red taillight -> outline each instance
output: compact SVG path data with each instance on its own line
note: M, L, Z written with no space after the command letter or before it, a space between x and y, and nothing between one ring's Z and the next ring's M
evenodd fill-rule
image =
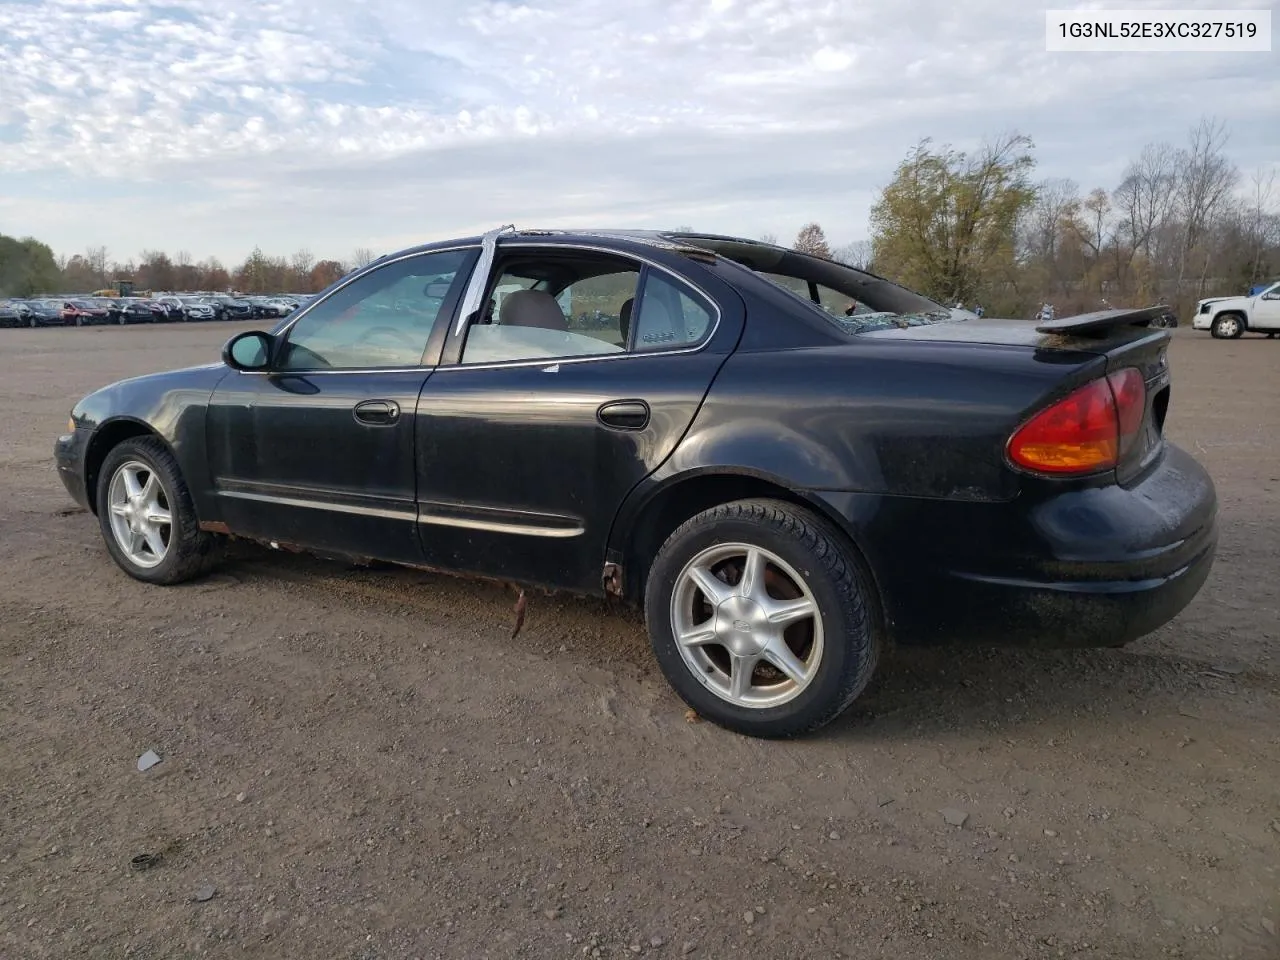
M1058 475L1091 473L1113 468L1138 437L1145 413L1145 386L1140 370L1125 368L1083 386L1035 416L1016 431L1008 443L1008 455L1014 463L1033 471Z

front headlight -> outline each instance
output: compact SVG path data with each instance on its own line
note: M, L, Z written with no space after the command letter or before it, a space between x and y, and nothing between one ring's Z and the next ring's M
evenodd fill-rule
M69 417L67 429L69 433L74 433L76 430L76 423L74 417Z

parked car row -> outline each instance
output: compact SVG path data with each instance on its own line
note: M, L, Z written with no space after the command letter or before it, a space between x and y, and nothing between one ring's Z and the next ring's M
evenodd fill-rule
M309 295L237 296L212 293L208 294L168 294L149 298L65 296L0 300L0 327L83 326L97 324L119 324L273 319L287 316L311 299Z

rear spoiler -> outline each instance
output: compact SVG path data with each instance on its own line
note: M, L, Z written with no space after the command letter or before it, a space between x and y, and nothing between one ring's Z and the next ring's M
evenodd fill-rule
M1171 311L1165 304L1138 309L1116 309L1083 314L1044 322L1037 325L1035 329L1039 332L1047 334L1067 334L1081 336L1093 335L1100 336L1112 328L1122 326L1149 326L1152 321Z

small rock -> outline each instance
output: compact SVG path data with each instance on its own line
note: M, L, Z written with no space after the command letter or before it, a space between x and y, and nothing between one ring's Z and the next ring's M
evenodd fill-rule
M1004 807L1003 814L1006 819L1011 819L1015 816L1016 812L1013 807Z
M558 918L560 914L559 908L549 908L542 911L548 920L554 920Z
M663 938L659 936L653 936L649 942L650 946L655 949L661 948L665 942Z
M1054 838L1058 835L1056 830L1049 829L1045 829L1043 832L1046 837L1050 838Z
M1273 937L1277 936L1277 927L1275 923L1268 918L1262 918L1261 923L1262 927Z
M831 831L829 834L829 839L836 841L840 840L840 834L836 831Z
M247 793L242 791L237 794L235 798L237 803L242 803L246 802L247 798Z
M631 945L629 949L632 953L637 954L641 953L642 949L640 944L636 943Z
M137 769L141 772L145 772L163 761L157 753L152 750L148 750L139 757L137 764Z
M195 892L193 898L194 902L208 902L216 895L216 888L210 885L199 887Z
M743 915L743 919L745 924L749 925L753 924L755 920L755 913L751 910L747 910Z
M687 941L682 944L681 953L683 955L688 955L693 953L697 948L696 942L691 941Z
M958 827L963 827L969 817L968 813L957 808L945 808L939 811L947 825Z

